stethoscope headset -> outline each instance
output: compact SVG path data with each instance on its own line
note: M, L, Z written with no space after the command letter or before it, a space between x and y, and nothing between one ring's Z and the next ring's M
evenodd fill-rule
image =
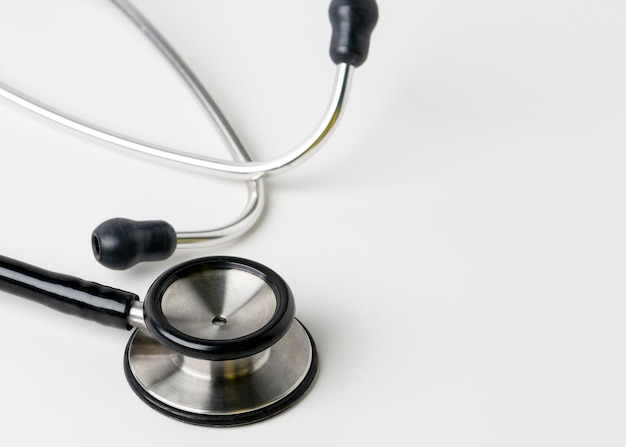
M289 407L309 389L317 374L318 358L313 338L295 316L294 298L288 285L275 271L254 261L229 256L214 256L191 260L171 268L158 277L142 300L135 294L46 270L0 255L0 290L33 300L57 310L111 326L133 331L124 354L124 371L131 388L149 406L173 418L195 424L211 426L236 426L265 419ZM124 0L112 0L152 41L188 84L220 131L234 158L232 162L196 156L133 140L63 114L1 84L0 96L62 125L124 148L175 163L196 167L215 174L247 181L249 196L246 206L238 218L224 226L204 231L177 232L165 221L139 222L118 218L102 223L92 234L92 248L96 259L106 267L121 270L140 262L166 259L178 248L190 246L212 246L233 240L252 228L266 203L263 178L294 166L312 155L328 137L342 113L354 68L360 66L367 57L370 36L379 16L375 0L332 0L328 11L333 30L329 55L338 67L329 107L317 128L307 140L283 156L264 162L253 161L210 95L184 62L152 25L134 8Z

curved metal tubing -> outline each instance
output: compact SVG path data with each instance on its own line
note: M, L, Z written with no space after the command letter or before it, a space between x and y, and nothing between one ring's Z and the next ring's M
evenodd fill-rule
M330 103L320 123L310 137L286 154L267 161L228 161L194 155L168 148L152 145L117 134L60 112L0 83L0 96L36 114L84 134L133 151L160 159L208 171L220 177L242 180L254 180L264 176L279 173L297 165L315 153L327 139L340 118L346 103L354 67L341 63L337 68Z
M0 96L21 107L59 124L97 139L132 151L177 164L198 168L203 172L222 177L247 181L248 199L244 209L236 219L222 226L207 230L177 232L177 244L179 248L218 245L234 240L252 228L262 214L266 201L265 188L262 177L283 172L299 164L314 154L328 138L342 115L348 95L354 68L347 64L338 64L330 102L326 111L319 124L310 136L295 148L281 156L267 161L253 161L220 109L202 84L187 65L166 40L144 16L125 0L111 0L149 39L160 51L186 83L198 99L221 134L235 161L228 161L198 156L136 140L70 116L0 83Z
M146 36L153 43L186 83L199 101L221 134L230 152L235 160L245 162L251 161L251 157L222 112L207 90L180 56L151 23L135 8L125 0L111 0ZM226 243L238 238L252 228L261 216L266 204L266 192L263 180L259 179L247 181L248 197L246 205L238 217L231 222L217 228L206 230L177 232L177 248L199 248L199 246L213 246Z

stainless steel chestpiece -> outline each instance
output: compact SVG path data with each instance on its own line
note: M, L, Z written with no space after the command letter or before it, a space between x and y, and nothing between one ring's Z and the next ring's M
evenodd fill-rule
M133 330L124 355L124 370L130 386L141 399L153 408L171 417L194 424L213 426L229 426L246 424L267 418L287 408L305 393L315 378L318 360L314 342L304 326L294 318L295 306L292 294L284 280L269 268L249 260L231 257L210 257L188 261L165 272L152 284L143 302L134 294L41 269L0 255L0 290L31 299L58 310L111 326Z

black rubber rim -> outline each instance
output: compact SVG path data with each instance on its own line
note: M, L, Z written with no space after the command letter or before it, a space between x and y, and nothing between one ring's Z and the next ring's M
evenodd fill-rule
M298 321L306 333L311 345L312 353L311 363L304 378L293 391L280 400L265 407L247 412L230 415L211 415L194 413L182 410L163 403L147 392L139 383L131 372L129 360L129 351L131 343L137 329L133 333L127 345L124 355L124 373L130 386L137 396L153 409L171 418L190 424L213 427L231 427L245 425L260 421L273 416L287 409L296 403L307 391L313 383L316 377L319 365L317 350L313 339L307 329Z
M176 266L163 273L153 284L148 291L144 304L144 316L145 322L152 335L157 341L170 349L192 357L210 360L228 360L250 356L262 351L276 343L287 331L291 325L295 314L295 306L292 293L286 282L275 272L262 264L242 258L219 256L196 259ZM276 310L267 324L257 331L238 338L226 340L211 340L194 337L179 331L170 324L163 313L161 303L164 292L173 282L183 277L208 270L218 270L237 269L259 276L273 291L276 299Z

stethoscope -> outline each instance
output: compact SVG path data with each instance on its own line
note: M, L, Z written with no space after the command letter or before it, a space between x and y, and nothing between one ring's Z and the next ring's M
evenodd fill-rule
M288 284L272 269L253 261L237 257L215 256L191 260L171 268L156 279L143 299L132 293L52 272L0 255L0 290L33 300L60 311L118 328L133 330L124 355L124 371L131 388L149 406L173 418L195 424L213 426L236 426L265 419L289 407L305 394L315 379L318 367L318 357L313 338L295 316L294 298ZM193 167L221 176L245 180L248 186L248 202L239 217L226 225L208 230L177 232L165 221L135 221L118 218L103 222L92 234L92 249L97 260L109 268L124 270L139 262L167 259L177 248L191 246L213 246L233 240L248 231L260 216L265 203L264 177L284 171L302 162L316 152L327 139L342 114L353 72L367 57L370 36L379 16L375 0L332 0L328 11L333 30L330 53L337 70L329 107L311 136L283 156L264 162L253 161L228 122L206 90L184 62L152 25L125 0L112 0L152 41L187 83L219 129L233 157L231 162L197 156L134 140L66 115L0 83L0 96L55 122L117 146L174 163Z

